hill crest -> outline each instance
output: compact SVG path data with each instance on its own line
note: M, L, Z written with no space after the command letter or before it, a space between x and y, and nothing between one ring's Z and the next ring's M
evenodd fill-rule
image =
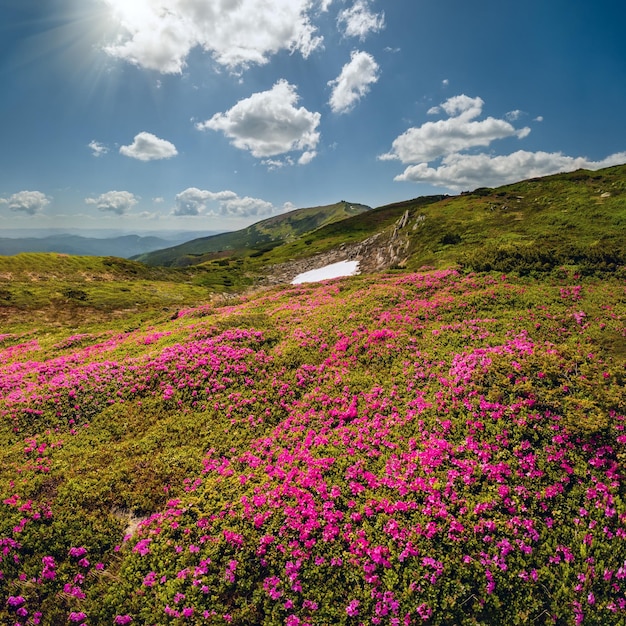
M304 234L315 230L321 227L370 210L369 206L342 200L337 203L324 206L297 209L283 214L273 216L236 231L195 239L180 245L133 257L134 259L149 265L178 266L194 265L230 254L243 254L271 248L290 241Z

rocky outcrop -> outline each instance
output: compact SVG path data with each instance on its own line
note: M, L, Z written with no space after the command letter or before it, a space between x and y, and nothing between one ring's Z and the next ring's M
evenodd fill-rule
M358 261L361 274L383 270L395 266L403 266L407 261L410 243L409 232L416 229L424 222L425 216L421 215L412 220L408 209L390 230L377 233L361 242L352 244L345 244L323 253L310 257L267 267L265 276L258 283L262 285L274 285L290 283L296 276L304 272L321 268L340 261Z

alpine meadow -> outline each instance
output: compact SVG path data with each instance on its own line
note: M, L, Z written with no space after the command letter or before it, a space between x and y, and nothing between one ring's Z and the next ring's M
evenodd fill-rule
M452 196L426 197L347 215L325 209L308 231L285 227L316 212L309 210L258 228L259 240L231 236L226 250L215 250L214 238L198 240L163 267L107 257L25 254L1 258L3 333L0 337L0 503L0 621L7 624L222 624L234 626L554 624L624 624L626 612L626 507L624 473L626 458L626 243L626 166L592 172L580 171ZM362 274L315 283L288 284L295 273L342 257L359 261Z
M0 0L0 626L626 626L626 2L622 0L391 0Z

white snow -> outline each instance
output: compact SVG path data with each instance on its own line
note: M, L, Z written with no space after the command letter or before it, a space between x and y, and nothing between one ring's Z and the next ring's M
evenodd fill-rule
M341 277L354 275L359 273L359 261L341 261L320 268L302 273L298 275L292 280L291 284L299 284L307 282L316 282Z

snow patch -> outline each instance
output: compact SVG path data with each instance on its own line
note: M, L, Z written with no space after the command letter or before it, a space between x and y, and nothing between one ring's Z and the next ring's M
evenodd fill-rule
M359 261L340 261L323 267L298 274L291 282L291 284L299 284L307 282L316 282L340 277L351 276L359 273Z

